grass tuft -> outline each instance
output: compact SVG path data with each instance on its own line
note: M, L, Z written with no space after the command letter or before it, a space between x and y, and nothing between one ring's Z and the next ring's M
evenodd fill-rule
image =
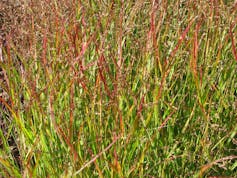
M237 41L236 37L237 31L236 3L221 0L205 1L154 1L98 1L64 0L52 1L46 0L38 1L34 0L29 1L17 0L11 2L0 2L0 30L1 34L0 49L0 92L0 177L200 177L235 177L237 173L236 127L237 89Z

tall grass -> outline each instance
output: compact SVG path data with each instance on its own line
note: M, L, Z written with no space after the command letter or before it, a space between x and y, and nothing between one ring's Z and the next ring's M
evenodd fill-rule
M17 31L7 33L3 56L5 61L0 63L5 75L6 83L2 84L9 97L9 102L1 97L0 102L9 110L1 112L5 119L10 115L11 120L7 137L0 130L0 137L3 143L0 150L0 176L5 177L199 177L222 176L234 177L237 173L236 127L237 87L237 38L236 17L237 4L222 0L202 1L176 1L170 0L152 1L82 1L78 0L34 1L22 3L20 18L12 27ZM14 136L20 155L20 160L16 161L7 140L10 135Z

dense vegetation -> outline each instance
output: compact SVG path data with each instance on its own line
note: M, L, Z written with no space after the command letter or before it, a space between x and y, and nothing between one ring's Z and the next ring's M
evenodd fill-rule
M54 1L46 0L16 1L6 5L5 1L0 2L1 12L2 53L1 70L1 124L0 137L0 177L199 177L222 176L233 177L237 175L237 111L237 25L237 4L232 1L216 0L205 1L179 0L138 0L134 1L100 0L60 0Z

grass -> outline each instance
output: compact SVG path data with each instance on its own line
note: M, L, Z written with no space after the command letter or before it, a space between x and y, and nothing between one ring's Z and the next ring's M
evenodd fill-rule
M2 120L10 120L7 135L1 129L0 136L2 143L0 153L0 176L5 177L213 177L217 176L234 177L237 173L236 127L237 87L237 39L236 14L237 4L225 0L202 1L113 1L82 1L78 0L60 1L41 0L22 4L18 12L17 20L10 21L6 29L6 39L3 55L4 60L1 64L6 82L0 85L8 95L8 99L0 98L2 105L1 116ZM10 136L14 138L20 155L17 162L8 140Z

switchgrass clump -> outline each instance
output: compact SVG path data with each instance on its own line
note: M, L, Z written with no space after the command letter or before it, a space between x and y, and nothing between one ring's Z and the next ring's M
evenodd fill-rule
M198 177L221 176L233 177L237 174L236 125L237 115L235 111L237 107L237 38L236 16L237 4L220 0L206 1L84 1L77 0L39 1L21 2L21 17L18 24L12 24L18 32L6 33L1 65L5 82L1 86L8 95L8 99L1 97L0 101L5 108L1 113L1 120L11 120L7 135L0 131L0 137L3 143L0 150L0 175L4 177L146 177ZM17 160L7 139L10 135L14 138L19 155Z

